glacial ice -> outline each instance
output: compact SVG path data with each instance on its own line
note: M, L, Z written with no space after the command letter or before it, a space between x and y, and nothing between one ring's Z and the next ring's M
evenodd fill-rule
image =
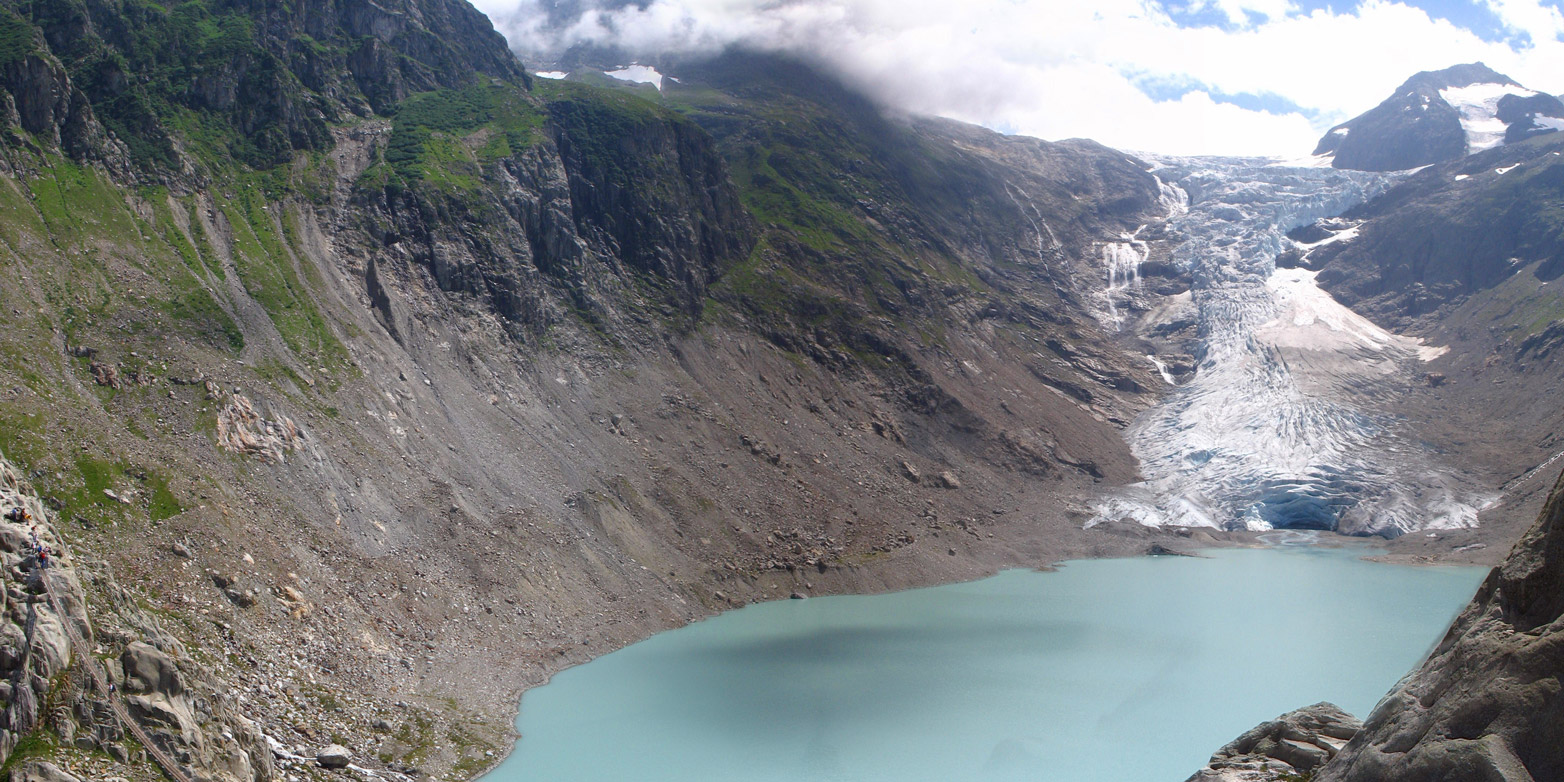
M1461 87L1446 88L1440 91L1440 96L1460 113L1460 121L1466 136L1469 154L1496 147L1503 143L1508 126L1497 117L1499 100L1505 95L1512 94L1522 97L1535 96L1536 92L1513 85L1480 83Z
M1294 243L1284 235L1293 228L1340 213L1385 189L1393 176L1318 168L1278 168L1259 161L1216 159L1166 159L1157 172L1189 193L1188 211L1169 216L1173 261L1190 274L1198 334L1197 373L1133 423L1125 433L1146 480L1098 499L1093 522L1129 518L1146 524L1258 529L1334 529L1348 533L1393 536L1414 530L1473 526L1481 499L1387 414L1386 403L1408 383L1422 361L1440 350L1384 330L1336 301L1316 285L1313 271L1275 268L1275 256ZM1128 240L1104 248L1109 288L1134 280L1129 263L1145 251ZM1316 245L1353 240L1351 227Z

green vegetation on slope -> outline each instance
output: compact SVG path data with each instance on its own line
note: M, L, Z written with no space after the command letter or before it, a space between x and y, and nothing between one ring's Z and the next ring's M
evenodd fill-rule
M481 166L508 157L538 142L544 117L517 86L505 84L474 85L461 90L443 89L410 96L398 106L384 160L390 171L368 171L366 177L393 177L405 186L424 181L446 190L471 190L477 188Z

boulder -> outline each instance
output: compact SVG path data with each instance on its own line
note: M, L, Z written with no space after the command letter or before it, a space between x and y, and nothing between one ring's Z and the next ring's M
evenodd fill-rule
M139 641L130 643L120 657L126 680L126 689L133 693L156 693L168 696L178 696L185 691L176 665L169 656L151 645Z
M30 761L20 765L12 771L10 778L11 782L82 782L78 777L62 770L53 764L45 761Z
M1302 776L1311 773L1332 758L1363 727L1361 722L1335 705L1323 702L1279 716L1248 731L1216 752L1205 767L1194 774L1187 782L1256 782Z
M331 769L338 769L347 767L350 763L352 758L350 751L344 747L336 744L331 744L319 750L316 754L316 761L321 767Z

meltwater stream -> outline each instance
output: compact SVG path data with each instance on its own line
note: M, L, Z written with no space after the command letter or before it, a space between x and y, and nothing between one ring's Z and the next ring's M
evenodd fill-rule
M1262 720L1325 699L1361 716L1427 652L1484 575L1479 568L1417 568L1362 562L1361 551L1284 548L1208 552L1205 558L1161 557L1070 562L1054 573L1011 571L981 581L875 596L832 597L758 604L664 633L561 674L522 698L516 751L484 782L706 782L710 780L868 782L1054 782L1178 782L1203 765L1212 751Z

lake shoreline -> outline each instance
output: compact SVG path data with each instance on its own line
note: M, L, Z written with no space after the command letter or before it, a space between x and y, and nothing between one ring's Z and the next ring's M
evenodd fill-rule
M1196 546L1187 544L1194 536L1171 532L1144 530L1147 534L1144 539L1133 530L1098 530L1103 539L1125 539L1135 541L1131 546L1113 546L1123 553L1105 552L1098 556L1070 558L1052 563L1047 568L1058 571L1057 565L1094 562L1105 559L1132 557L1142 552L1150 545L1161 545L1177 551L1180 547L1169 545L1167 539L1185 540L1181 553L1195 553L1195 548L1209 548L1216 551L1233 548L1265 548L1265 542L1259 539L1262 533L1223 533L1213 546ZM1364 554L1372 553L1368 549L1385 548L1382 540L1354 538L1324 533L1311 536L1319 539L1310 546L1322 550L1348 548L1365 548ZM813 586L823 594L828 590L843 585L831 579L821 579ZM1025 569L1035 570L1040 568L1021 563L995 568L999 570ZM970 585L989 576L979 576L975 579L963 579L947 586ZM517 747L513 743L494 766L498 767ZM879 594L893 594L907 591L916 587L909 587L902 589L884 590ZM686 626L710 622L709 618ZM1464 601L1470 595L1462 595L1460 599ZM515 702L519 708L521 701L519 697ZM858 581L859 586L865 585L863 581ZM712 616L721 616L725 611Z

